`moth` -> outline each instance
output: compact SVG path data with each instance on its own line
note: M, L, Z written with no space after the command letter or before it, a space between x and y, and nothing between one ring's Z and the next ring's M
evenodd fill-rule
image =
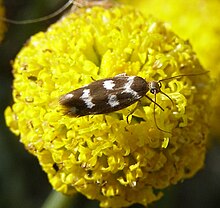
M105 114L120 110L125 108L133 104L138 101L143 97L146 97L153 102L163 110L161 106L156 103L149 97L145 94L149 91L154 94L161 92L160 88L161 88L160 82L153 81L149 82L145 81L142 77L136 76L128 76L125 74L120 74L114 77L98 80L91 83L87 85L72 91L60 97L59 102L65 109L68 116L78 117L88 115Z
M74 90L66 94L61 96L59 100L60 105L64 107L65 111L65 114L71 117L77 117L89 115L105 114L117 111L125 108L139 101L144 97L148 98L150 101L154 103L154 118L156 126L158 129L164 132L168 132L158 127L155 116L155 108L156 104L161 110L164 110L160 105L156 103L156 94L161 93L170 99L170 100L174 106L174 104L171 98L163 92L161 91L162 81L178 78L185 76L193 76L205 74L209 71L204 72L195 74L179 75L157 81L147 81L141 77L137 76L128 76L126 73L117 75L115 77L98 80L91 83L80 88ZM154 100L147 95L148 91L155 96Z

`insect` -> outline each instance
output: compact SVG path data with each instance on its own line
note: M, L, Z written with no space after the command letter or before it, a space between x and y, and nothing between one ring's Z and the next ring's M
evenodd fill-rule
M202 72L204 73L197 74L179 75L161 80L157 81L152 81L148 82L141 77L137 76L129 76L125 74L120 74L115 76L115 77L98 80L91 83L87 85L72 91L60 97L59 102L65 109L65 114L72 117L77 117L89 115L104 114L110 113L116 111L123 109L133 104L141 99L141 98L146 97L152 102L154 103L154 110L156 105L162 110L164 110L160 105L156 103L156 94L161 93L170 99L173 104L172 99L167 95L161 91L161 81L177 78L185 76L193 76L203 74L208 72ZM152 100L147 94L148 91L155 95L155 100ZM162 131L167 132L159 128L156 123L157 128ZM155 117L155 112L154 115L154 120L156 120Z
M159 90L159 86L155 86L156 82L147 82L142 78L138 76L128 76L125 74L120 74L112 78L103 79L95 81L87 85L61 96L59 101L62 106L66 107L66 114L70 116L80 116L100 114L104 114L109 113L120 110L129 106L136 102L145 96L149 98L153 103L154 101L145 94L150 90Z
M48 15L38 18L34 19L24 20L19 21L6 18L2 17L0 17L0 20L3 21L13 24L21 25L25 24L29 24L41 22L45 21L57 16L66 10L72 5L71 11L74 12L79 8L83 8L84 7L86 8L96 6L100 6L105 8L109 8L113 6L114 5L119 4L113 1L115 0L70 0L65 4L61 7L61 8L54 12Z

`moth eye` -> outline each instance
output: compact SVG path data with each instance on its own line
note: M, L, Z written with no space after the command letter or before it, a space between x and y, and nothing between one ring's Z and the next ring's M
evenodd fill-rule
M155 89L152 89L150 91L153 95L155 91Z

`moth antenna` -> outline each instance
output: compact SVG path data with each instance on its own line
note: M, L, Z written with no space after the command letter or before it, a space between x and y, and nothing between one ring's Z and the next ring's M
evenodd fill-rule
M192 74L194 73L190 74L184 74L178 75L171 77L159 80L158 82L164 81L176 78L178 78L186 76L193 76L202 75L210 72L208 71L204 71L206 72L198 73Z
M157 105L156 100L156 94L154 94L155 98L154 99L154 119L155 125L157 128L159 130L163 132L171 134L171 132L161 129L158 125L156 119L156 112L155 114L156 110L156 103Z
M64 11L72 4L74 4L73 1L74 0L70 0L65 4L61 7L61 8L54 12L46 16L41 17L36 19L24 20L18 21L2 17L1 19L0 17L0 20L13 24L21 25L26 24L30 24L35 23L42 22L44 21L52 18L55 17L60 14Z

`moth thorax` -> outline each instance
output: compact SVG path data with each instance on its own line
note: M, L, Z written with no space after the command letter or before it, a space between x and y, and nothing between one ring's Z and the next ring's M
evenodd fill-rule
M139 96L143 96L147 93L148 89L148 85L146 81L142 78L138 76L135 76L132 84L131 85L131 89L138 93Z

